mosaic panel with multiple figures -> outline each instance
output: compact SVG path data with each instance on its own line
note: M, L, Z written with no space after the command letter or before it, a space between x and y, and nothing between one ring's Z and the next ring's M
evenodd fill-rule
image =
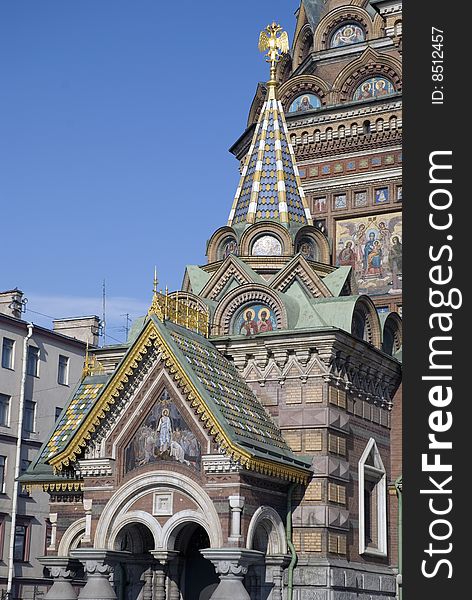
M383 77L372 77L359 85L354 94L353 100L363 100L385 96L394 93L395 91L393 84L387 79Z
M238 335L243 334L247 336L272 331L277 329L277 323L276 318L271 309L263 305L256 304L243 307L235 316L233 324L233 334Z
M381 214L340 220L336 221L336 266L347 265L352 267L358 287L360 293L372 295L401 294L402 290L402 216L400 212Z
M128 472L146 464L162 461L175 461L200 470L201 448L200 443L171 399L168 391L164 390L144 421L135 433L125 450L125 471Z

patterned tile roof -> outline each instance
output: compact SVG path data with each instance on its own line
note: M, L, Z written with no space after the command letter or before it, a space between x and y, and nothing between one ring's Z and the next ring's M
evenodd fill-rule
M83 379L76 389L67 407L63 410L47 443L41 451L40 460L44 461L61 451L66 447L73 435L81 424L105 386L109 376L99 375L87 377Z
M228 222L229 226L258 222L262 220L273 220L288 226L292 223L298 225L312 224L312 217L301 184L293 150L288 141L288 132L282 106L275 96L275 91L270 86L268 96L261 111L233 203Z
M216 407L219 414L224 420L227 427L239 441L245 445L253 447L259 445L265 449L270 446L273 451L284 454L290 451L279 430L236 369L233 364L223 357L219 351L207 340L201 336L189 336L187 331L183 330L178 331L172 328L170 334L172 339L184 356L188 366L197 378Z

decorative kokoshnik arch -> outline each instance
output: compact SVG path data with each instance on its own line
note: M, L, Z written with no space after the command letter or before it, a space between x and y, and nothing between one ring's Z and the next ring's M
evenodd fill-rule
M231 333L234 317L242 307L256 304L264 306L268 308L275 319L277 329L283 329L288 327L288 320L286 310L283 304L276 293L267 287L261 285L247 284L231 291L222 299L215 313L213 324L213 332L217 335L226 335Z

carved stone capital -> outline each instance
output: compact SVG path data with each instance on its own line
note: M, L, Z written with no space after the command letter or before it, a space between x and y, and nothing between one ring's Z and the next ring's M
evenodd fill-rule
M80 561L84 567L84 570L87 577L87 583L82 589L79 595L79 600L116 600L116 595L110 581L110 576L113 571L114 565L119 562L129 560L129 553L110 551L103 549L97 549L81 548L71 552L72 557Z
M262 560L264 556L262 552L247 549L233 548L209 549L200 550L204 557L212 562L220 579L220 583L212 595L212 600L226 600L230 598L241 600L250 600L249 595L243 584L243 579L247 572L249 566Z
M70 580L74 578L80 566L79 561L67 556L46 556L38 558L39 563L48 569L52 578L57 579Z
M218 575L222 577L242 579L247 572L250 565L260 561L264 555L261 552L247 549L235 548L222 548L220 549L205 549L200 551L204 557L212 562Z
M77 596L71 582L80 566L79 562L69 557L50 556L38 557L38 562L48 569L53 580L53 584L46 595L44 600L76 600Z

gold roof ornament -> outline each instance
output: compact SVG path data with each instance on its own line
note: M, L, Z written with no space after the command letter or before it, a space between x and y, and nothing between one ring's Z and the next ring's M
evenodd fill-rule
M154 270L153 291L153 297L151 305L148 311L148 316L153 314L157 316L162 322L165 317L162 308L162 294L159 294L157 287L158 283L157 272L157 268L156 265Z
M260 33L258 47L261 52L267 52L266 61L270 63L270 78L268 85L272 87L276 85L276 64L280 59L281 55L289 52L289 41L287 32L278 24L274 22L269 25Z
M82 378L94 375L99 375L104 373L104 368L102 364L98 361L95 355L89 355L89 346L87 341L85 357L84 360L84 365L82 373Z
M168 320L186 328L197 332L206 337L209 335L209 313L193 305L191 296L187 293L177 292L170 294L166 286L165 293L157 291L157 271L155 268L153 291L153 297L151 305L148 311L148 315L155 315L161 322Z

